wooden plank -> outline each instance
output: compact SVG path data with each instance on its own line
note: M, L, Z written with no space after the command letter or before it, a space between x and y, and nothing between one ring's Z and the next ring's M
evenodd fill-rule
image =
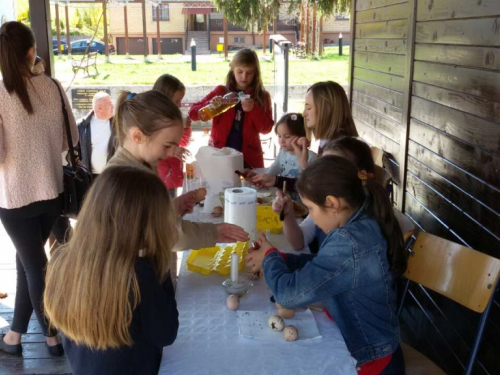
M66 358L54 358L32 359L13 357L6 354L0 354L1 368L3 374L72 374L71 368Z
M500 214L500 190L488 185L467 171L460 169L447 160L438 155L425 147L413 141L410 140L408 154L413 157L447 179L459 188L480 201L485 205L489 207L496 212Z
M376 146L382 149L388 153L394 156L399 154L399 145L395 142L389 138L385 136L361 121L361 120L354 118L355 124L360 137L364 140L371 145Z
M475 17L496 16L500 13L498 0L482 0L478 1L460 0L418 0L417 17L417 21L453 19Z
M352 101L353 83L354 77L354 52L349 53L349 58L348 81L349 86L348 90L348 95L349 103L353 102ZM355 9L356 5L356 0L351 2L350 9L350 30L352 35L355 35L356 29L356 15L357 13ZM302 35L302 29L301 32Z
M403 102L403 96L401 93L365 82L354 79L353 89L361 93L382 101L399 108L402 108Z
M354 66L379 71L384 73L388 73L401 76L404 76L405 72L405 56L399 55L386 54L363 52L355 52L354 59Z
M431 85L477 96L494 101L500 102L500 71L495 72L440 64L428 62L420 62L416 61L414 67L414 81L430 84Z
M487 151L500 155L500 124L482 119L478 117L414 96L412 100L411 116L415 119L432 126L444 132Z
M426 166L416 159L410 156L408 159L408 171L412 173L425 182L432 188L445 197L471 217L476 221L498 237L500 237L500 214L495 212L470 195L458 188L455 184Z
M389 39L402 39L406 38L407 32L408 22L405 18L401 20L389 21L369 23L363 24L356 24L355 37L356 38Z
M400 19L407 19L409 16L409 10L408 3L401 3L368 10L361 11L357 12L356 17L356 23L367 23L381 21L388 21Z
M500 103L472 95L457 92L424 84L425 83L413 82L413 95L453 108L493 121L497 121L500 117Z
M401 123L396 122L389 119L381 115L372 109L361 105L353 101L352 108L352 113L353 117L362 121L376 130L380 133L389 138L397 143L399 143L400 132L402 127Z
M406 43L406 39L391 39L387 40L381 39L357 39L354 41L355 45L355 51L373 52L403 55L406 53L407 47Z
M500 48L495 48L468 46L440 45L424 44L417 44L415 52L415 60L436 62L454 65L488 69L496 70L500 70Z
M463 142L444 133L438 131L434 128L426 125L416 120L412 119L410 125L410 138L414 141L425 146L434 152L450 161L459 167L468 171L492 186L493 187L500 187L500 173L497 172L500 170L500 156L489 153L471 145Z
M356 11L362 11L368 9L380 7L384 7L390 5L407 2L409 0L357 0L356 3Z
M449 201L432 189L416 176L412 173L408 173L407 178L407 190L423 205L432 212L436 214L439 218L450 230L458 235L463 240L465 245L477 250L496 257L500 257L500 240L492 235L457 207L451 204Z
M459 241L456 237L452 237L448 227L441 222L439 220L433 213L428 211L414 196L407 191L405 199L405 213L409 215L418 225L426 231L447 239Z
M390 74L383 73L361 68L354 68L354 79L366 82L392 90L397 91L403 93L403 88L404 78Z
M460 20L440 21L418 22L416 26L416 43L456 44L478 46L500 46L500 18L489 18Z
M352 102L354 103L356 102L366 107L370 108L380 114L387 117L392 120L401 124L402 120L402 111L401 109L384 102L363 94L353 90L353 98Z

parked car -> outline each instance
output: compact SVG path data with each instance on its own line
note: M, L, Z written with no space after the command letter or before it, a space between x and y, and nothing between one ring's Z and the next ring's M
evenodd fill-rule
M64 41L61 37L61 42L60 40L61 46L61 51L63 54L66 49L67 51L67 45L66 41ZM58 53L57 46L58 45L57 40L56 38L53 38L53 53L56 54Z
M87 49L87 45L91 40L78 40L71 42L71 54L84 54ZM97 52L100 54L105 54L105 43L95 40L90 43L90 48L89 46L88 52ZM116 50L113 44L109 44L109 53L112 54L116 52ZM67 50L63 53L67 54L68 52Z

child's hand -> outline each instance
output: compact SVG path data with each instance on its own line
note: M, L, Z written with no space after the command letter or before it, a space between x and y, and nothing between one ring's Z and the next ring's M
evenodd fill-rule
M249 269L253 272L259 271L262 267L262 263L264 259L266 252L273 247L268 241L264 233L261 233L260 238L256 241L260 246L259 250L254 250L249 253L245 258L246 266Z
M242 108L244 112L248 112L252 110L254 106L254 102L253 99L249 98L245 98L241 103L242 103Z
M187 149L183 147L175 146L176 147L172 147L173 151L171 156L176 158L184 162L192 155L191 152Z
M181 216L193 212L193 209L196 203L196 196L195 192L191 191L173 199L174 208L176 213Z
M245 175L245 179L250 179L255 176L257 175L253 170L249 169L244 169L243 172L244 177Z
M250 178L251 183L255 185L259 188L269 188L274 186L276 180L276 176L268 174L262 174L262 173L254 176Z
M278 190L276 193L276 197L272 204L272 208L275 213L280 214L282 209L284 208L285 218L289 216L294 218L293 203L293 202L290 197L286 195L284 196L282 192L283 191Z
M221 103L223 98L222 96L217 95L210 99L209 103L212 104Z
M305 169L307 165L308 159L308 150L309 142L306 137L301 137L299 138L295 138L293 139L291 144L293 148L294 155L296 156L300 165L302 169Z
M244 231L241 227L231 224L226 223L216 224L217 234L217 242L222 243L226 243L243 242L248 241L249 236L247 232Z

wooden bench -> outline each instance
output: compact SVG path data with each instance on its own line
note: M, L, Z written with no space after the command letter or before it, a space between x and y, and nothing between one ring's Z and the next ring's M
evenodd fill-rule
M97 52L92 52L83 56L83 58L79 61L72 60L72 69L75 74L78 70L84 70L89 76L89 68L92 67L96 70L96 74L98 74L99 73L96 65L97 61Z

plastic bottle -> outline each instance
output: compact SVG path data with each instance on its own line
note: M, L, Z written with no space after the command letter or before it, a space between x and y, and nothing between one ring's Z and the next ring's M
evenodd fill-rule
M214 97L209 104L201 108L198 112L199 117L203 121L208 121L214 117L219 115L223 113L229 109L237 105L238 103L244 95L243 92L238 93L234 92L230 92L222 97Z

